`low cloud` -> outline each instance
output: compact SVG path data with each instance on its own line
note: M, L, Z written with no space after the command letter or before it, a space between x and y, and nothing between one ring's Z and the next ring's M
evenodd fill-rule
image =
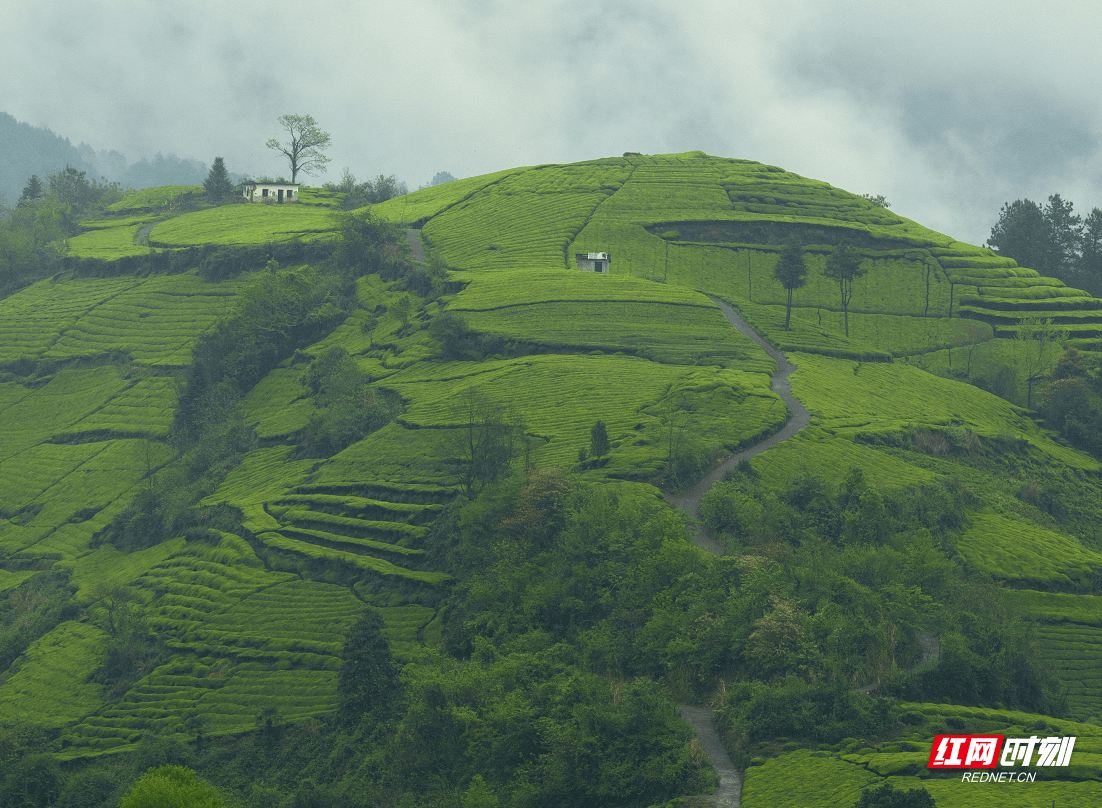
M0 69L9 79L3 111L99 149L119 149L132 161L161 152L209 160L219 154L234 172L277 173L285 168L263 142L280 134L275 120L283 113L311 114L333 137L329 178L336 179L345 165L361 177L393 172L414 188L442 169L463 177L518 165L582 160L630 151L660 152L692 150L760 160L858 192L885 193L899 212L963 240L984 241L1003 201L1060 192L1084 210L1099 204L1102 91L1095 81L1102 10L1090 4L1062 3L1059 14L1035 4L963 2L903 5L866 2L690 2L677 7L651 2L557 0L538 4L443 0L413 3L250 3L228 7L208 1L173 5L126 0L109 4L28 4L7 11Z

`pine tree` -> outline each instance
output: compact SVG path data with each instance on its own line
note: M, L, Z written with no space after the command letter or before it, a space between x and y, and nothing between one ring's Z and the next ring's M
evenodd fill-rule
M17 203L17 207L26 207L30 205L34 202L45 197L45 189L41 181L37 175L32 175L29 179Z
M215 204L221 204L232 193L233 184L229 177L222 157L216 157L207 178L204 182L204 186L209 201Z
M999 254L1013 259L1019 266L1032 268L1044 273L1048 270L1049 234L1044 212L1040 205L1028 199L1021 199L1003 205L998 221L992 229L987 245Z

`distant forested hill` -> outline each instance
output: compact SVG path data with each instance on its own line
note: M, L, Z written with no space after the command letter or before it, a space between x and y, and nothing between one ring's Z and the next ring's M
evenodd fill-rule
M64 138L43 127L36 127L18 121L9 114L0 112L0 141L5 145L0 154L0 191L8 203L15 203L28 178L35 173L42 179L49 173L64 168L67 164L92 174L92 166L86 163L77 148Z
M9 204L15 204L30 175L37 175L44 180L48 174L65 169L67 165L86 172L90 178L98 179L103 177L122 186L138 189L166 185L193 185L201 183L207 175L208 166L199 160L158 153L152 160L143 158L131 164L118 150L97 150L85 143L75 146L67 139L45 128L18 121L8 113L0 112L0 142L5 146L0 153L0 193Z

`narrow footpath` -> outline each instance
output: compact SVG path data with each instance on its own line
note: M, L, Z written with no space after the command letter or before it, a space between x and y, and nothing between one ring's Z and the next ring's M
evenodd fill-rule
M731 456L687 491L679 495L667 494L666 499L676 507L688 512L694 521L695 541L700 548L717 555L725 553L722 546L711 537L699 520L700 503L704 494L742 460L747 460L791 438L810 422L810 415L804 406L791 395L789 377L795 369L782 352L773 347L750 327L732 307L713 297L712 299L732 325L759 345L779 366L771 381L771 388L787 405L790 417L782 429L758 443ZM719 787L709 798L714 808L741 808L742 777L728 756L713 725L714 710L702 707L681 706L678 712L693 728L713 767L720 776Z
M724 554L721 546L710 537L699 521L699 509L702 498L716 482L724 478L727 472L743 460L747 460L791 438L810 423L810 414L802 404L791 395L789 377L796 367L786 360L784 354L770 344L748 325L735 310L725 303L713 297L712 299L732 325L760 346L778 364L778 370L771 378L771 388L786 404L791 415L783 428L761 442L732 455L690 489L680 494L668 494L667 498L675 507L685 510L695 520L696 542L701 548L718 555Z

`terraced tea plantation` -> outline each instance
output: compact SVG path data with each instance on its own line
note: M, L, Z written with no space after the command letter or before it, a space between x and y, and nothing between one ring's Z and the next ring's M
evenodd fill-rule
M1014 445L1022 460L1081 480L1099 472L1099 463L1042 431L1022 408L945 375L1011 360L1020 319L1048 316L1083 347L1102 337L1102 302L980 248L962 244L842 190L765 165L692 152L512 169L423 189L373 207L379 218L418 229L427 254L423 284L368 275L342 291L353 311L325 334L306 337L239 400L250 445L195 501L219 529L188 532L128 553L106 541L109 526L138 498L158 495L159 471L177 460L176 411L199 338L233 316L254 275L207 283L197 273L76 277L63 272L0 301L0 597L54 567L67 573L79 612L33 641L0 680L0 724L34 721L57 735L57 755L72 760L126 751L155 733L180 740L250 731L263 714L294 722L334 713L343 637L368 605L379 610L398 661L415 662L440 640L443 596L455 582L434 547L447 505L469 487L465 452L482 412L501 418L516 441L515 468L573 470L589 481L628 488L667 484L683 454L695 473L781 429L789 414L770 384L777 362L729 323L713 299L726 301L797 366L790 387L811 413L811 426L751 461L766 488L779 492L807 473L833 486L852 467L883 492L954 479L988 492L992 484L977 459L986 445ZM1093 589L1102 549L1045 521L1040 512L1001 492L945 545L961 566L1017 589L1009 597L1036 612L1043 652L1069 687L1069 713L1080 720L1102 718L1101 633ZM1035 716L934 705L908 705L916 720L909 736L874 748L860 738L821 750L787 750L747 771L745 806L850 805L864 787L888 776L903 787L919 782L931 737L946 726L1011 732L1043 722L1080 735L1086 766L1061 785L1036 783L1028 798L1102 802L1093 756L1102 752L1102 729ZM336 190L306 189L298 206L232 205L182 213L183 186L129 195L70 242L70 255L111 260L161 249L336 239ZM351 358L361 399L395 402L387 424L320 457L311 441L329 406L315 379L318 366L337 353ZM117 692L94 681L117 616L139 612L165 647L157 662ZM828 255L840 243L853 243L869 273L857 281L846 324L837 286L822 275ZM772 275L780 251L794 237L805 247L809 283L795 294L791 330L783 329L786 292ZM942 806L979 803L955 783L923 778ZM578 272L576 253L610 252L610 274ZM608 452L589 457L596 421L607 429ZM1001 804L1026 804L1026 792L1006 791Z
M1054 802L1058 805L1090 807L1102 799L1102 784L1096 778L1102 759L1102 734L1098 726L1013 711L932 704L902 704L914 729L891 740L874 745L865 739L852 738L814 750L800 749L768 759L759 758L746 770L742 802L745 807L784 806L812 808L855 804L863 791L889 782L897 792L925 788L940 806L967 808L986 805L1029 806ZM932 772L926 768L935 734L999 734L1009 737L1076 736L1072 765L1059 770L1031 767L1035 781L990 784L961 782L960 772Z

